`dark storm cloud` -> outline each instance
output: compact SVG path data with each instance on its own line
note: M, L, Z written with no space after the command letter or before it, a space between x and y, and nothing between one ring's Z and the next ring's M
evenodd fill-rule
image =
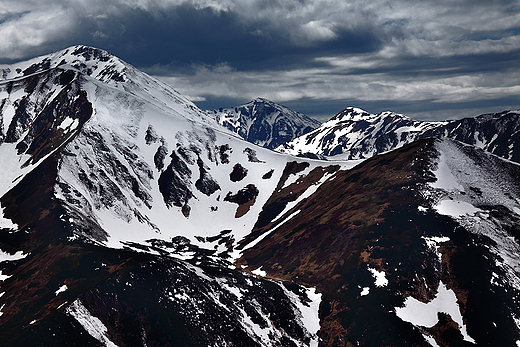
M115 54L140 67L162 66L162 71L167 74L179 71L188 72L194 64L215 65L224 62L241 71L254 70L267 70L319 66L313 59L324 54L341 54L375 52L381 47L381 40L371 30L355 31L339 28L335 30L336 38L325 41L311 42L304 45L299 44L291 39L289 31L278 27L274 28L264 21L251 22L245 21L235 12L216 12L209 8L198 9L188 3L179 6L153 14L144 10L129 9L118 16L116 21L112 18L97 20L96 27L90 22L90 31L107 32L112 34L95 38L88 34L81 39L92 44L100 43Z
M70 25L66 37L59 34L51 35L39 46L20 47L30 52L16 54L14 58L4 56L0 58L5 62L28 56L36 50L42 54L52 52L57 46L61 48L80 43L104 48L139 67L149 67L155 65L161 65L173 70L179 70L197 64L213 65L225 62L240 70L275 69L312 65L315 57L325 54L340 54L372 52L380 48L381 42L377 35L370 29L351 30L337 26L333 29L335 37L329 40L309 40L303 43L293 37L292 32L298 23L291 21L274 25L266 18L244 18L243 14L230 11L217 11L209 7L200 7L190 3L182 3L176 6L160 7L133 7L122 5L115 11L104 13L100 9L98 15L89 15L80 11L64 10L64 23L76 16L77 25ZM15 16L19 19L29 12L25 11Z

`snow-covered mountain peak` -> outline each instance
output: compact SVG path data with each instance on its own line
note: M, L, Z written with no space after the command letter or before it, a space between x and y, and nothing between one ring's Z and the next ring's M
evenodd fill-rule
M262 97L258 97L247 103L250 104L261 103L272 104L274 105L275 103L269 100Z
M347 120L356 121L362 120L368 118L369 118L374 115L372 115L362 109L353 107L347 107L333 117L332 117L330 121L349 121Z
M7 66L1 66L2 76L1 74L0 79L6 80L23 77L58 67L71 68L85 74L101 80L106 83L111 79L122 83L125 79L122 74L129 65L125 63L107 51L91 47L81 45L77 45L54 53L34 58L30 60L17 63Z
M206 111L206 114L228 129L237 134L244 139L248 141L264 147L272 149L296 137L304 134L319 126L320 122L288 108L263 98L257 98L245 104L234 107L216 109Z
M276 148L277 151L294 155L325 157L334 157L330 159L357 159L368 158L374 155L394 149L422 138L439 137L448 137L478 147L507 159L520 162L520 147L516 143L520 140L519 129L520 112L516 111L508 111L457 120L436 122L427 122L414 120L404 115L388 111L377 114L370 114L362 110L353 108L346 108L328 121L324 123L318 128L285 144Z
M368 158L378 153L384 152L411 142L412 138L408 135L434 127L437 123L415 121L406 116L392 112L387 111L377 114L371 114L359 108L348 107L314 130L276 148L280 152L303 156L337 156L333 159L359 159Z
M110 53L104 50L87 46L76 45L54 53L38 57L30 60L9 65L0 65L0 81L17 80L55 69L59 69L70 72L61 79L60 83L68 83L76 77L75 73L80 75L87 79L92 78L104 84L122 91L133 94L143 101L163 108L168 113L188 118L194 121L214 124L213 120L205 116L203 112L193 103L170 86L148 75Z

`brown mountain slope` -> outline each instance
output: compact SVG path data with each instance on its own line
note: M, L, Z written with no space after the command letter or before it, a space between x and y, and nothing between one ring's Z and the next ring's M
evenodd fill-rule
M272 277L292 280L316 287L324 294L325 307L321 308L322 323L321 336L326 345L339 344L349 332L350 325L341 323L342 313L349 310L346 293L350 290L359 293L358 283L354 283L346 276L351 272L360 270L369 264L381 271L385 267L381 258L372 255L374 243L383 236L379 227L388 217L390 211L408 206L417 202L420 198L417 193L417 185L427 182L426 164L432 155L433 140L420 141L396 151L367 160L352 170L338 172L318 189L316 193L287 212L287 216L297 211L301 211L253 248L246 250L240 262L251 267L261 267ZM419 242L416 229L411 223L408 229L400 231L384 230L384 237L394 239L384 250L399 252L403 248L410 248L413 242ZM272 196L264 208L263 214L269 214L269 210L285 199L296 187L289 186L286 190ZM274 226L270 223L262 227L256 226L253 232L265 232ZM308 179L316 180L309 174Z
M506 346L514 338L485 323L491 316L495 323L509 307L514 307L506 292L489 286L495 263L487 261L485 238L474 236L451 218L438 214L432 209L426 210L418 206L432 206L423 193L425 184L436 180L432 172L439 154L435 146L435 138L415 142L398 150L371 158L349 171L338 171L321 185L314 194L299 203L277 220L281 221L293 214L284 224L258 222L252 233L270 233L258 244L246 250L238 263L250 270L261 267L269 276L316 287L323 295L320 310L321 329L320 335L323 346L428 346L425 336L435 339L439 346L470 346L449 316L441 318L433 328L417 327L398 318L395 308L403 306L404 298L411 296L423 302L431 301L435 297L440 280L454 291L470 336L481 339L487 345L502 341ZM278 210L297 187L304 186L307 178L317 181L312 173L284 189L279 189L267 202L259 219L273 214L272 209ZM439 248L443 256L441 264L435 250L427 245L424 238L446 235L451 239ZM375 278L376 273L384 273L387 284L377 285ZM505 323L513 334L515 330L512 319ZM494 304L482 305L483 299Z
M372 228L384 220L386 215L391 208L417 202L418 199L416 185L426 182L425 175L426 169L423 165L431 153L433 139L419 142L385 155L380 155L366 161L349 171L339 171L319 188L316 193L287 212L285 217L301 209L301 212L279 227L274 232L253 248L246 250L240 262L251 267L262 267L270 276L278 278L297 278L301 281L312 285L316 284L324 289L323 281L332 277L336 268L361 258L366 259L369 254L360 252L366 242L374 239ZM271 197L265 206L259 220L295 191L302 183L296 182ZM258 222L252 233L263 233L274 227L274 222L260 227ZM316 181L311 173L305 179Z

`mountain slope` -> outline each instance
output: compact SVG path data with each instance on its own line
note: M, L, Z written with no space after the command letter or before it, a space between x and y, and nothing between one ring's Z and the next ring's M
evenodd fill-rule
M420 139L434 137L446 137L479 147L507 159L519 162L520 158L520 145L517 145L520 120L520 113L515 111L509 111L458 120L439 122L425 122L413 120L405 116L389 112L385 112L375 115L356 108L347 108L339 113L316 129L289 142L278 147L277 151L294 155L309 155L339 159L357 159L368 158L376 154L391 150Z
M42 329L53 332L53 338L39 345L54 346L75 336L80 345L126 343L136 325L144 343L164 345L180 330L186 345L197 346L228 344L239 345L313 345L317 342L316 329L318 295L307 294L306 289L295 285L288 291L282 283L258 279L229 268L236 243L249 232L264 201L269 197L289 158L255 146L238 139L173 90L105 52L87 47L77 46L49 56L3 68L6 80L0 83L2 105L0 154L7 166L0 178L2 280L0 297L2 336L10 335L2 344L37 342ZM101 314L88 318L102 304L112 310L129 303L113 302L112 296L122 297L128 287L116 284L129 273L136 273L134 280L154 279L159 287L154 288L156 300L172 302L171 307L134 304L135 311L119 317ZM183 306L186 300L201 304L174 317L159 321L141 311L156 309L164 313ZM163 268L176 267L187 274L185 279L172 283ZM187 270L180 259L164 265L163 257L192 260L193 265ZM214 276L205 275L201 262L213 264ZM198 323L192 320L193 312L199 312L209 320ZM195 288L208 287L205 298L197 298ZM104 286L112 287L112 292L89 296ZM223 328L208 330L216 320L221 320ZM250 283L256 290L236 285L236 281ZM65 321L74 327L63 330L58 323ZM284 304L274 307L271 297ZM127 251L106 251L107 246ZM144 252L150 255L143 258L135 252ZM123 320L116 326L109 319ZM84 320L100 323L93 327ZM141 296L143 288L132 295ZM227 334L228 329L235 330L236 334Z
M250 142L267 148L272 149L282 144L306 133L318 127L321 123L316 120L294 111L281 105L276 104L263 98L258 98L246 104L235 107L210 110L205 111L207 115L213 118L220 124Z
M67 211L75 237L84 237L116 247L124 247L120 241L143 242L154 238L169 239L178 233L171 228L172 222L179 228L193 231L186 233L192 243L212 249L217 243L216 239L211 245L199 240L219 235L223 230L232 230L235 240L241 239L248 226L252 226L263 202L268 198L275 186L288 157L257 148L233 136L176 92L104 52L84 47L75 47L28 63L28 69L9 69L26 75L3 83L3 134L2 153L13 162L14 169L6 174L2 194L7 191L36 165L52 155L58 156L55 197ZM98 66L97 58L111 67L97 68L112 73L98 73L89 65ZM239 199L245 192L248 187L252 195ZM209 214L211 222L204 218L197 218ZM271 170L270 178L261 178ZM228 250L223 246L219 246L220 252ZM143 84L154 88L140 88ZM117 77L106 80L108 75Z
M417 346L425 339L438 346L469 345L515 345L519 339L519 259L520 237L516 225L519 220L519 167L482 151L450 140L439 141L429 139L415 142L402 148L367 160L351 170L337 172L317 189L315 194L291 206L274 222L261 224L262 214L251 234L265 235L253 248L246 249L239 263L250 268L261 267L269 276L291 280L315 287L323 294L320 316L322 321L320 335L326 345L384 345ZM295 187L288 186L286 190L278 190L264 206L263 215L285 202ZM435 297L440 295L449 305L437 309L451 314L437 317ZM427 321L422 320L419 311L432 317ZM297 184L305 185L305 178Z
M518 272L520 201L518 165L456 141L424 139L363 161L331 162L288 156L248 143L215 122L177 92L105 52L79 45L58 53L2 68L7 79L0 83L1 108L0 189L0 345L79 346L177 345L186 346L313 346L393 345L406 346L490 345L515 346L520 339L520 284ZM427 316L416 316L420 306Z

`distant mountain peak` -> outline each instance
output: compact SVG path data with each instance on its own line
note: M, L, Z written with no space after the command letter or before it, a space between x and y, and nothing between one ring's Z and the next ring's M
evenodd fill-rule
M393 112L387 111L377 114L372 114L360 108L348 107L337 114L318 128L304 135L294 139L276 148L280 152L299 156L316 157L340 156L335 159L365 159L379 153L385 152L411 142L407 137L402 137L398 130L404 127L414 132L423 129L428 129L437 123L414 121L408 117Z
M265 103L274 104L274 102L265 98L261 97L257 97L255 98L251 101L248 103Z
M331 121L373 121L377 119L382 119L390 117L394 119L398 119L414 121L412 119L404 115L400 114L390 111L386 111L376 114L372 114L360 108L352 107L348 107L343 110L331 118Z
M243 105L206 111L207 115L213 118L219 123L225 127L248 141L264 147L272 149L296 137L304 134L318 127L321 123L316 120L278 104L264 98L259 97Z

